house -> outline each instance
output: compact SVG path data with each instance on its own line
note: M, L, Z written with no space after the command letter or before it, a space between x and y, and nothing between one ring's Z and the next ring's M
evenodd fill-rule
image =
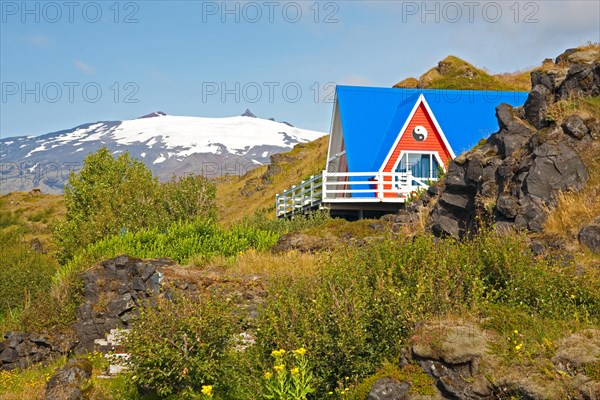
M277 196L277 217L287 217L296 213L326 207L333 213L359 217L369 214L379 214L398 210L415 193L426 188L445 171L449 162L459 154L474 147L480 140L499 130L494 108L503 102L516 107L524 104L528 94L524 92L382 88L365 87L337 86L325 170L320 174Z

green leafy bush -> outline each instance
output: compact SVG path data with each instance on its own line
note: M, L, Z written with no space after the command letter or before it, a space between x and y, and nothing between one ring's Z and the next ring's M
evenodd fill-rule
M180 393L199 394L204 386L214 386L217 391L220 385L226 385L222 380L222 362L232 341L234 328L231 305L213 298L204 298L199 301L193 301L181 295L173 300L158 299L156 307L144 308L134 323L133 328L122 343L130 355L127 363L132 381L141 387L155 391L158 395L163 396Z
M66 219L56 225L54 235L55 241L61 250L60 255L61 261L65 262L72 258L78 250L109 236L117 234L122 231L135 232L142 229L157 228L164 228L175 221L182 221L195 218L213 218L215 214L215 186L201 176L187 176L178 180L174 178L171 182L161 185L148 168L141 162L134 159L126 152L114 158L105 147L85 158L83 169L77 174L72 172L65 190Z

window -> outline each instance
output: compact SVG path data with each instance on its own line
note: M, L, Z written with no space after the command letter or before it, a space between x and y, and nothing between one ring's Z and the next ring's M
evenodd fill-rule
M403 173L410 171L412 176L422 179L438 178L440 166L434 153L404 153L396 169L396 172Z

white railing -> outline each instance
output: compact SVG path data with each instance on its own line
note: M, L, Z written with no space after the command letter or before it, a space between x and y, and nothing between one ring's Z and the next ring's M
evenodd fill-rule
M301 214L318 207L322 202L322 173L308 179L276 196L276 213L277 217L287 217L296 214Z
M428 179L414 177L410 172L370 172L336 173L324 172L323 177L322 184L324 188L323 195L323 202L393 202L400 203L405 202L409 195L421 189L427 189L431 180L435 182L436 178Z
M401 173L397 172L324 172L310 178L276 196L276 217L286 217L307 212L319 207L324 203L368 203L379 202L404 203L416 191L428 188L430 182L438 180L434 178L428 179L414 177L410 172Z

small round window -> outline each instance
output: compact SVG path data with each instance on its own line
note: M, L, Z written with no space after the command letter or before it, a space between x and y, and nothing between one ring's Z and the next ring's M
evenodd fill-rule
M412 135L415 140L420 141L424 141L427 137L428 132L426 128L422 126L416 126L413 130Z

